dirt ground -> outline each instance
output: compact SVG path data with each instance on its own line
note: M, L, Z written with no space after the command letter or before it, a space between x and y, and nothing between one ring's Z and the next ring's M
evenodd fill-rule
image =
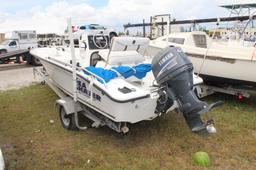
M0 71L0 91L3 91L13 89L19 89L19 88L28 86L32 84L40 81L39 77L34 78L33 71L33 67L26 67L28 68L24 68L14 69L10 70Z

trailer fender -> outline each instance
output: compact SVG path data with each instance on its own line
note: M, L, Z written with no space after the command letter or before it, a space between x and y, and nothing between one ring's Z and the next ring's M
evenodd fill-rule
M58 110L61 105L65 110L67 115L75 113L75 107L76 107L76 111L78 112L82 111L82 109L80 105L76 104L76 106L75 105L74 100L70 97L64 97L66 98L56 100L55 106L58 106Z

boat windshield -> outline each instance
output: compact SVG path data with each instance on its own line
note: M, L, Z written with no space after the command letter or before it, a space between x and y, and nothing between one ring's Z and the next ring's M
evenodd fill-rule
M98 34L100 35L88 35L88 46L87 45L86 43L86 48L90 47L89 48L90 50L105 49L109 49L110 47L110 39L108 35L104 35ZM79 41L78 39L74 39L74 46L75 48L79 48ZM64 42L65 44L69 46L70 42L69 39L65 39Z
M195 34L193 36L194 42L196 47L203 48L207 48L207 39L205 35Z
M88 37L89 49L95 50L96 49L109 49L110 46L110 42L109 37L108 35L89 35Z

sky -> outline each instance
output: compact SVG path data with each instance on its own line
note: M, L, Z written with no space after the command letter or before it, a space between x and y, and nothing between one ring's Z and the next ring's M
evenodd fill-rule
M121 31L124 24L131 23L141 23L144 17L148 22L151 15L163 14L170 13L172 17L178 20L185 19L192 19L228 16L228 11L217 6L224 4L249 3L256 3L256 0L0 0L0 32L5 32L15 30L35 30L39 33L55 33L62 34L67 26L67 18L71 16L73 25L77 25L95 23L101 24L105 26L114 28Z

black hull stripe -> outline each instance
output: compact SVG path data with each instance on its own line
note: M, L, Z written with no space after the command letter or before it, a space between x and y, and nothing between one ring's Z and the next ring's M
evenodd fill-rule
M236 59L224 58L220 56L211 56L207 55L206 58L208 60L214 60L214 61L216 60L228 63L233 64L236 62ZM190 57L198 58L202 58L202 60L205 56L201 54L191 53L186 52L185 54L189 56Z
M228 78L214 76L202 74L198 75L203 78L204 82L204 83L209 84L218 85L222 84L239 85L252 86L256 87L256 82L248 81L241 80Z

